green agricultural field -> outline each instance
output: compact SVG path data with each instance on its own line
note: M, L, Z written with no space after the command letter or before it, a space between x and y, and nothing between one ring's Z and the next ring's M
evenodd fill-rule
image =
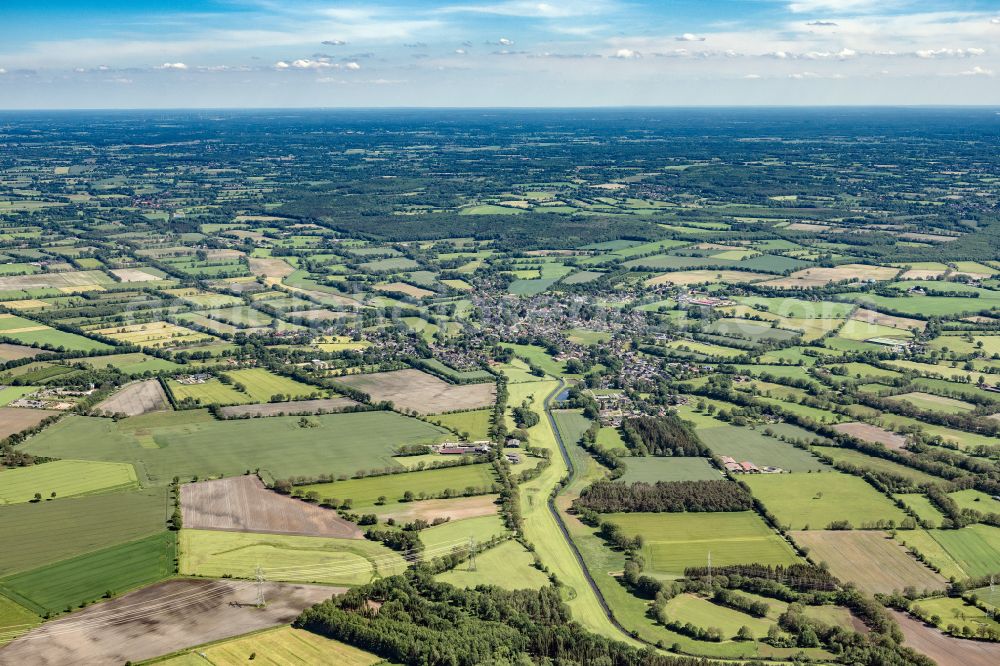
M748 428L724 425L714 427L698 428L696 432L704 444L708 446L714 454L731 456L738 461L749 461L759 466L773 466L794 472L830 469L813 455L775 437L765 435L762 428L752 430ZM813 436L806 431L802 431L802 436L810 440ZM779 430L772 430L777 434Z
M929 436L939 436L945 442L951 442L962 448L972 447L982 445L991 447L996 446L996 439L987 436L963 431L928 423L912 418L884 412L877 417L883 427L898 431L908 427L917 427Z
M312 664L334 664L338 666L371 666L385 662L380 657L345 644L308 631L285 626L213 644L157 663L163 666L244 666L251 658L262 664L277 666L286 666Z
M943 630L947 630L951 627L956 627L958 631L951 632L957 634L968 627L973 633L983 627L988 628L996 632L1000 632L1000 622L994 619L985 611L975 606L965 603L961 598L939 597L920 599L912 604L911 612L929 621L938 618L937 627Z
M87 338L73 333L69 333L55 329L41 323L13 315L0 314L0 337L8 338L20 344L56 349L62 348L66 351L75 351L90 352L111 349L110 345Z
M645 542L640 552L646 563L645 571L658 577L673 578L682 576L686 567L704 566L710 552L713 565L721 566L746 563L779 564L790 564L800 561L791 546L768 528L761 518L751 511L716 513L631 513L605 514L604 519L619 525L628 536L642 535Z
M372 507L381 495L385 497L388 504L401 502L405 492L410 491L416 497L436 497L449 490L454 497L461 496L470 488L480 495L483 489L490 491L498 483L491 464L480 463L452 467L333 482L300 486L295 489L303 493L316 492L320 498L352 499L355 511L360 507Z
M300 417L273 417L265 419L214 421L201 409L130 418L116 423L108 419L75 416L67 417L31 439L23 448L29 453L53 457L133 463L142 483L165 485L176 475L185 478L243 474L248 469L259 469L269 478L284 478L301 475L314 476L321 473L352 474L359 470L397 466L391 456L400 445L438 442L447 438L450 433L422 421L383 411L319 415L307 418L308 427L302 427Z
M706 628L715 627L721 629L724 639L734 639L742 626L748 627L756 639L765 638L770 627L775 625L774 621L767 618L758 618L727 607L716 604L702 597L692 594L680 594L670 600L665 607L666 614L671 620L683 623L689 622L697 627Z
M475 411L459 412L448 414L440 414L431 418L432 422L438 423L459 433L468 433L469 440L483 440L488 438L488 432L491 424L492 410L473 410Z
M502 343L502 346L513 350L516 355L527 361L532 365L540 368L553 377L561 377L565 372L565 368L564 363L557 361L543 349L537 346L508 343ZM540 378L532 377L536 380Z
M610 427L601 427L597 436L596 442L605 449L618 451L625 454L628 450L622 438L621 434L616 428Z
M34 386L7 386L0 389L0 406L6 406L11 402L19 399L30 393L36 391L40 387ZM2 496L2 490L0 490L0 496Z
M758 397L753 398L758 402L774 406L786 412L810 419L821 424L828 424L841 422L847 420L847 418L837 413L791 401L782 400L778 398Z
M852 449L822 446L812 447L816 453L832 458L836 462L844 462L868 470L887 473L907 479L917 484L930 484L942 481L940 478L912 468L890 461L863 453Z
M744 350L691 340L674 340L666 344L667 347L681 351L692 352L711 357L728 358L735 358L747 354Z
M968 578L969 574L955 561L934 537L938 530L915 529L917 530L897 531L895 539L909 549L917 551L940 570L941 575L949 579L953 578L960 579Z
M960 567L971 577L984 576L1000 572L1000 528L978 524L974 524L957 530L935 530L930 532L933 537Z
M395 272L413 270L419 268L419 264L414 260L404 257L393 257L368 262L361 264L361 268L367 272L372 273Z
M405 560L397 553L379 543L368 540L182 529L179 536L180 574L218 577L253 578L258 565L264 569L266 577L270 580L294 582L316 582L343 585L358 585L368 582L376 575L386 576L401 573L406 567Z
M922 522L927 524L933 528L939 527L944 517L940 511L929 499L926 495L920 494L913 493L909 494L900 494L893 496L897 499L901 500L910 510L914 511Z
M888 400L908 403L921 410L944 412L950 414L959 414L971 412L975 409L975 405L961 400L920 392L910 392L889 397Z
M460 563L457 568L445 572L436 576L437 580L451 584L457 587L469 588L481 585L494 585L508 590L521 589L539 589L549 584L548 576L535 567L532 555L516 540L510 539L491 549L476 555L476 571L470 571L468 563Z
M435 359L424 359L421 364L443 375L453 381L458 382L464 381L469 382L495 382L494 375L484 370L470 370L462 371L454 369Z
M551 412L564 443L568 445L578 443L586 430L591 426L592 421L584 416L583 417L582 410L577 409L569 410L559 409Z
M272 397L279 394L295 399L302 398L308 398L312 396L324 397L327 392L320 388L302 383L289 378L277 375L265 369L245 369L227 372L224 374L235 383L243 384L252 402L269 402Z
M42 622L41 618L23 606L0 594L0 647L21 634L25 633Z
M585 345L598 345L607 342L611 337L611 333L603 331L596 331L579 328L566 330L565 332L568 338L573 343Z
M112 490L134 489L138 487L135 471L130 464L69 460L59 460L50 462L0 471L0 505L28 502L38 493L44 498L56 497L61 498Z
M1000 609L1000 589L995 584L992 588L988 586L973 590L972 593L976 595L979 600L995 608Z
M778 315L785 318L804 319L846 319L854 309L854 304L829 301L810 301L791 298L771 298L751 296L737 297L734 300L760 311Z
M7 576L53 563L61 560L158 533L164 529L168 516L168 504L164 487L139 491L105 494L5 506L0 507L0 531L4 536L5 543L16 543L18 548L0 548L0 576Z
M961 509L971 509L985 514L994 513L1000 514L1000 502L992 496L980 491L972 489L968 489L949 493L949 495Z
M174 379L167 380L167 386L174 399L178 403L191 399L196 405L205 406L215 404L223 406L256 402L250 395L238 391L231 385L224 384L214 376L203 383L189 384L183 384Z
M92 368L104 368L109 365L118 369L127 374L138 374L146 372L157 373L162 371L171 372L182 369L182 366L173 362L139 353L127 353L123 354L110 355L79 359L78 361L83 363Z
M907 517L904 513L859 477L833 472L765 475L747 475L741 478L750 486L753 493L781 523L791 529L825 529L831 522L848 521L856 528L881 520L894 522L898 525Z
M176 533L166 531L150 537L78 556L36 569L4 578L0 582L0 591L41 614L48 612L55 613L99 598L110 592L115 595L161 580L173 574L176 549Z
M507 532L502 519L498 514L451 521L420 531L419 536L427 551L438 552L453 545L457 545L463 547L468 544L470 537L476 543L480 544Z
M722 475L706 458L694 457L624 457L620 459L626 466L626 472L621 478L621 482L628 483L641 482L652 483L660 481L703 480L721 479Z

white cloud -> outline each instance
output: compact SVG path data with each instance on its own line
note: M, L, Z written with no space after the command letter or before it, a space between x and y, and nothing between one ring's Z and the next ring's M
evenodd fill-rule
M991 24L1000 25L1000 17L994 17L996 18L992 18L990 22Z
M820 78L819 74L814 72L806 71L807 72L795 73L789 74L789 78L798 80L807 79L811 79Z
M946 58L964 58L984 55L986 51L980 48L940 48L938 49L926 49L918 50L914 53L917 57L925 59Z
M337 46L346 45L347 43L346 41L339 39L333 39L331 40L323 40L320 44L331 46Z
M693 42L702 42L706 40L705 36L700 36L690 33L685 33L681 35L674 38L676 41Z
M167 62L156 68L158 69L169 70L187 70L188 66L182 62L175 62L173 63Z
M464 49L457 49L453 52L457 55L466 55L467 51Z
M763 78L758 74L747 74L743 76L743 78L749 80L755 80Z
M7 72L7 70L3 68L0 68L0 75L6 74Z
M963 71L958 73L961 76L987 76L992 77L994 74L993 70L988 69L981 67L977 65L968 70Z
M618 49L612 57L619 59L636 59L641 58L641 54L638 52L631 49L625 48L621 48L623 49Z
M812 60L833 59L845 60L853 58L858 55L857 51L848 48L844 48L836 52L819 52L813 51L802 54L803 58Z
M501 37L497 42L498 45L503 46L510 46L514 45L514 41L510 39L503 37Z
M329 59L323 58L316 59L304 58L295 60L290 63L285 61L279 61L275 63L274 68L281 70L291 69L312 70L321 70L323 69L356 71L361 69L360 63L352 61L344 64L331 62Z

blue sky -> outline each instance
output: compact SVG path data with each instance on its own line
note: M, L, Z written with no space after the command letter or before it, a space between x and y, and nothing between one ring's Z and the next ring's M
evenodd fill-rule
M1000 104L1000 0L456 0L339 2L232 0L153 2L146 0L48 0L39 3L4 0L0 5L0 108L87 108L299 106L542 106L894 104Z

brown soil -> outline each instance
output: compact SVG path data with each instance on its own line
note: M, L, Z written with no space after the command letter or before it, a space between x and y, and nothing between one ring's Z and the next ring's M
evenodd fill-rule
M849 422L835 425L832 428L845 434L867 441L881 443L891 450L905 451L906 437L876 426L860 422Z
M355 525L339 517L335 512L267 490L257 476L247 475L187 484L181 486L181 504L184 528L256 532L344 538L362 538L362 533Z
M858 308L851 317L853 319L873 324L882 325L907 330L914 328L921 330L925 328L927 322L909 318L889 315L875 311L862 308Z
M494 404L496 386L492 383L457 385L449 384L432 375L413 369L407 369L389 372L339 377L337 381L369 394L373 402L392 401L396 408L412 409L424 414L432 414L456 410L476 408Z
M902 612L891 610L889 611L900 626L904 635L904 645L924 654L942 666L959 665L965 666L994 666L1000 662L1000 644L953 638L946 635L934 627L930 627Z
M438 499L426 500L393 506L389 511L377 513L383 507L374 507L375 511L383 521L392 517L399 521L409 522L418 519L422 519L430 521L438 517L449 517L453 520L457 520L495 514L497 510L496 502L499 496L493 495L484 495L475 497L456 499Z
M165 411L171 408L159 380L151 379L130 384L100 403L95 407L96 411L110 414L123 413L129 416L135 416L155 411Z
M281 278L289 275L296 270L281 258L250 258L248 261L250 272L255 275L259 275L267 277L274 277Z
M64 666L84 664L119 664L149 659L176 651L270 627L290 623L303 609L341 593L345 589L322 586L273 583L264 583L265 607L255 608L256 586L249 582L180 579L163 582L103 603L93 605L69 616L46 624L24 635L0 649L0 665Z
M265 403L224 407L219 410L225 418L238 418L245 415L256 416L298 415L315 414L323 410L329 412L339 411L345 408L358 405L356 401L342 397L335 398L293 401L276 403Z
M0 343L0 361L19 360L25 358L30 358L46 352L42 350L22 345L6 343Z
M0 438L4 438L36 425L49 416L62 413L54 410L0 407Z
M819 562L826 562L831 573L846 582L850 581L866 592L888 594L911 585L919 591L946 589L945 579L917 561L899 544L880 531L858 530L814 530L788 532L798 545L810 548L810 559Z

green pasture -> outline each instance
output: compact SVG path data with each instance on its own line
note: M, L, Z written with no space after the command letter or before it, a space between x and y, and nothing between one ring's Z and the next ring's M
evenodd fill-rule
M641 534L645 541L640 553L645 560L647 573L666 578L683 577L685 568L705 566L710 552L713 565L720 566L751 563L773 564L791 564L799 561L792 547L771 530L757 514L747 511L712 513L630 513L604 514L603 519L619 525L630 538Z
M352 474L359 470L397 466L391 456L400 445L441 442L449 433L430 424L392 412L379 411L320 415L307 418L304 426L301 417L275 417L264 419L213 421L204 410L187 411L131 418L116 423L108 419L74 416L67 417L30 440L23 449L33 454L55 457L133 463L142 483L167 484L175 475L185 478L243 474L248 469L260 469L266 478L285 478L298 475L313 476L323 473Z
M890 474L904 478L916 484L931 484L943 481L943 479L913 468L851 449L825 446L812 447L815 452L831 458L836 462L844 462L868 470Z
M461 547L467 546L471 538L474 543L481 544L507 532L502 518L497 514L454 520L420 531L420 539L428 552L439 553L450 546Z
M907 517L902 511L859 477L832 471L826 472L762 475L747 475L741 478L751 489L753 493L777 518L780 523L791 529L824 529L834 521L849 521L856 529L879 520L894 521L897 525Z
M490 492L498 480L490 464L474 464L372 477L300 486L296 489L303 493L316 492L321 500L326 498L351 499L355 509L373 506L379 497L385 496L387 503L400 503L405 492L410 491L416 497L436 497L450 489L452 497L462 496L469 488L476 494L481 494L484 489Z
M0 505L29 502L38 492L44 499L69 497L113 490L135 489L139 484L131 464L72 460L57 460L34 465L0 470Z
M547 576L535 567L532 555L516 540L510 539L491 549L476 555L476 571L470 571L468 564L463 562L453 569L436 576L437 580L464 588L469 588L481 585L494 585L508 590L521 589L538 589L549 584Z
M699 427L696 432L701 440L714 454L734 457L738 462L749 461L759 466L773 466L794 472L802 472L829 469L818 458L807 451L798 448L773 436L765 435L762 426L755 429L725 425L719 425L714 427ZM786 434L794 437L809 440L814 439L814 435L796 428ZM771 425L772 432L777 435L784 433Z
M470 411L435 415L429 420L460 433L468 433L470 440L480 440L487 439L492 417L492 410L476 410Z
M165 528L169 508L164 487L144 490L94 495L4 506L0 506L0 531L4 536L5 543L16 543L18 548L0 548L0 576L5 577L15 573L31 570L65 559L157 533Z
M621 478L621 482L628 483L640 482L653 483L658 481L717 480L722 478L721 473L711 464L707 458L697 457L624 457L620 459L626 465L626 472Z
M253 533L182 529L179 536L180 574L215 577L254 578L257 566L261 566L269 580L293 582L314 582L344 585L360 585L368 582L376 575L386 576L402 573L406 565L403 558L380 543L368 540Z
M143 539L95 551L5 578L0 581L0 591L39 613L56 613L100 598L109 592L117 595L138 587L156 582L173 575L177 533L165 531Z

